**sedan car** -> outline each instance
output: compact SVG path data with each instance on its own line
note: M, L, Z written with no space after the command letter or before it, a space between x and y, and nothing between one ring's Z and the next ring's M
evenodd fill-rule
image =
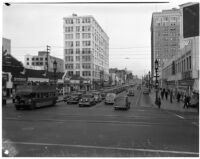
M102 98L100 92L93 92L94 98L95 98L95 102L98 103L102 101Z
M130 103L128 97L129 96L121 96L117 98L116 101L114 105L114 109L117 110L126 110L130 109Z
M134 96L134 91L135 90L132 89L128 90L128 91L127 95L130 96Z
M116 94L114 93L108 93L106 96L105 100L105 104L114 104L115 102Z
M94 95L92 94L86 94L84 95L83 95L79 102L79 107L84 106L88 106L95 105L96 102L95 101Z
M73 103L74 104L78 104L80 99L81 99L82 95L81 93L74 93L72 94L71 94L67 102L69 104Z

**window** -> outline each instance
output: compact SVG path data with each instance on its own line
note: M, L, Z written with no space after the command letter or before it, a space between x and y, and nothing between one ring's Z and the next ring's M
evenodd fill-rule
M82 18L82 23L90 23L91 22L90 18Z
M85 39L91 38L91 33L82 33L82 38Z
M80 56L76 56L76 61L80 61Z
M76 54L80 54L80 48L76 48Z
M80 69L80 64L76 64L76 69Z
M36 58L36 61L40 60L38 59L40 58Z
M80 32L80 26L76 26L76 32Z
M66 62L73 62L73 56L66 56L65 59Z
M29 62L27 62L27 65L29 65Z
M191 64L192 60L191 62L191 56L189 56L189 69L191 69L191 68L192 62Z
M91 44L91 42L89 41L82 41L82 46L90 46Z
M79 24L80 23L80 19L76 19L76 23Z
M34 59L36 58L32 58L32 61L36 60Z
M27 58L27 61L29 61L29 58Z
M73 64L66 64L65 67L67 69L73 69Z
M91 60L90 56L82 56L82 61L85 62L91 61Z
M68 71L68 75L71 76L73 75L73 71Z
M80 71L76 71L76 75L79 75L80 77Z
M43 58L40 58L40 61L43 61Z
M73 39L73 34L65 34L65 39Z
M80 39L80 33L76 33L76 39Z
M73 32L73 27L66 27L65 30L65 32Z
M73 47L73 41L68 41L66 42L65 43L66 47Z
M89 26L82 26L82 31L91 31L91 27Z
M76 41L76 46L80 46L80 41Z
M89 63L83 63L82 66L83 69L91 69L91 64Z
M91 49L89 48L83 48L82 50L82 54L90 54L91 53Z
M66 55L69 54L73 54L73 49L65 49L65 53Z
M32 63L33 67L35 64L33 61Z
M73 19L69 18L71 19L67 19L66 22L65 20L66 24L73 24Z
M89 71L84 71L82 72L83 76L91 76L91 72Z

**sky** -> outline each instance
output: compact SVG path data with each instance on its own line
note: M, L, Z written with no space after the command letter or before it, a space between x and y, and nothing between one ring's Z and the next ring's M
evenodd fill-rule
M11 39L11 54L19 60L24 62L24 55L28 54L33 55L37 55L39 51L45 51L47 45L51 46L51 50L50 55L64 59L63 50L64 43L63 38L63 17L71 16L74 12L79 16L88 15L92 15L98 22L102 28L107 34L109 37L109 68L115 68L122 69L126 68L131 71L134 75L138 75L140 77L148 73L151 67L151 32L150 30L152 13L161 11L164 9L179 8L179 5L189 1L177 0L175 1L164 1L170 3L149 3L127 4L123 3L119 4L78 4L31 4L26 1L19 1L24 3L25 4L17 3L18 1L12 1L10 6L3 5L2 8L3 13L2 18L2 36L5 38ZM57 2L55 1L47 0L50 2ZM34 2L42 2L40 1L31 1ZM161 0L160 2L165 2Z

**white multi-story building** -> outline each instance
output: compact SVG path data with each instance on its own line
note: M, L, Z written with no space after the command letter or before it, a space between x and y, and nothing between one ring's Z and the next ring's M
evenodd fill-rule
M174 89L177 91L187 93L191 95L192 92L199 92L199 23L199 3L188 3L180 5L181 18L180 19L180 53L174 57L174 58L169 61L165 62L162 71L162 78L165 82L164 81L164 86L169 88Z
M159 73L161 73L160 70L162 66L163 68L163 62L167 61L171 59L178 54L180 46L180 19L181 13L179 9L174 8L169 10L164 10L161 12L155 12L152 14L151 31L151 68L152 76L154 76L154 69L155 71L154 64L155 60L158 59L159 63Z
M34 55L25 55L25 60L24 67L26 68L40 70L46 70L47 68L47 60L48 62L48 71L52 72L54 71L53 68L53 62L56 61L57 63L57 68L56 72L64 72L64 63L62 59L55 57L51 56L47 56L47 52L45 51L40 51L39 50L38 55L32 56ZM48 57L48 61L47 59Z
M89 79L92 81L97 81L102 80L102 73L104 81L108 81L109 69L109 38L107 34L103 30L96 20L95 20L93 16L77 16L75 13L71 16L63 18L64 40L64 65L65 71L67 71L69 76L75 75L79 75L84 78Z

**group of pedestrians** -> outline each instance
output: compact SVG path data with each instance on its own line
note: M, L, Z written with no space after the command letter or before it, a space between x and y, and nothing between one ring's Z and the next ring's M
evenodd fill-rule
M183 108L188 108L189 106L190 100L190 96L185 93L184 95L179 92L177 92L176 95L177 103L179 103L182 97L184 103ZM161 89L160 95L162 100L164 99L164 96L167 101L168 99L168 97L169 95L170 103L173 103L173 90L167 89L163 88L165 89Z

